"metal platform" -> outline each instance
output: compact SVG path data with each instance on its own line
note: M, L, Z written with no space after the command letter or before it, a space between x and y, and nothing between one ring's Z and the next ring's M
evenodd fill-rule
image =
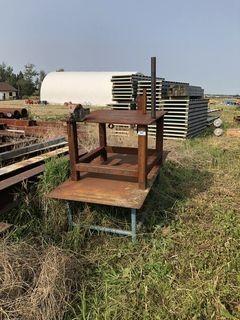
M150 112L148 112L145 114L138 110L99 110L97 111L91 112L90 114L85 117L84 121L89 122L96 123L121 124L142 125L149 125L155 123L159 118L163 117L166 113L165 111L157 111L156 114L156 118L152 118Z
M125 177L99 173L83 173L79 181L68 180L57 187L47 196L51 198L90 203L100 204L114 206L137 209L141 208L157 176L159 169L158 165L152 169L147 178L147 187L145 190L139 189L137 179L133 177ZM120 163L124 156L119 154L117 159L113 154L108 157L114 161L116 161L116 166L121 168L134 166L131 162L125 163ZM164 151L163 162L168 154ZM128 161L130 158L128 154Z

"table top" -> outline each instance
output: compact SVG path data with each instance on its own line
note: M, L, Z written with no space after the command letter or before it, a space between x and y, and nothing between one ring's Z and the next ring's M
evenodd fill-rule
M84 121L94 123L100 123L121 124L143 125L149 125L154 123L158 119L164 116L167 113L164 111L157 111L156 114L156 118L152 118L150 111L145 114L138 110L98 110L92 112L88 115L86 116Z

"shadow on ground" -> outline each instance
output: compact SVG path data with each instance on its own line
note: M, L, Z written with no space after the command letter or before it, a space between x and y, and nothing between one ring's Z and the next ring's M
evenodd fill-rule
M149 232L157 225L163 226L168 225L177 217L178 204L184 204L184 203L193 197L209 188L212 180L212 174L209 172L190 167L186 164L185 166L171 161L167 161L161 171L159 179L155 183L144 204L141 210L138 211L138 221L142 221L143 223L144 230ZM87 225L89 223L98 224L110 227L116 227L126 229L128 229L130 224L130 209L120 208L101 205L88 205L76 203L75 212L79 213L74 217L78 219L79 223ZM90 221L86 217L89 212L91 216Z
M147 229L150 229L156 225L165 225L176 219L178 207L179 204L183 204L193 197L209 188L212 182L212 174L205 170L200 170L196 168L190 167L187 165L180 165L171 161L167 161L161 171L159 179L155 183L141 211L145 218L145 225Z

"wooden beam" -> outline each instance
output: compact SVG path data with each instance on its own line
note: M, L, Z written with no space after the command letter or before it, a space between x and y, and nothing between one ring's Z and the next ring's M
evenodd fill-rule
M78 170L84 172L88 172L106 174L117 175L129 177L137 177L138 175L138 170L136 169L126 168L113 166L107 165L97 165L89 163L79 163L75 165L76 170Z

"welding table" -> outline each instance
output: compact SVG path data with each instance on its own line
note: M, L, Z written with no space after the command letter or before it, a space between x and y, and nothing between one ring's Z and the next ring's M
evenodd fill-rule
M86 116L85 121L99 124L99 142L100 146L96 149L82 156L78 155L78 145L76 123L75 119L70 119L67 124L68 130L69 153L70 161L71 175L70 179L61 184L49 194L49 197L68 201L68 216L70 224L72 217L71 201L99 204L129 208L131 209L131 231L108 228L97 226L91 226L90 229L100 231L116 233L122 235L132 236L133 242L136 238L136 211L141 208L149 192L154 181L159 174L159 170L164 160L166 155L163 151L163 119L165 112L161 111L156 112L156 118L152 118L150 114L142 109L140 103L140 110L101 110L93 112ZM106 128L106 124L128 124L137 126L138 130L138 148L133 148L113 146L107 146ZM148 126L155 123L156 125L156 149L148 149Z

